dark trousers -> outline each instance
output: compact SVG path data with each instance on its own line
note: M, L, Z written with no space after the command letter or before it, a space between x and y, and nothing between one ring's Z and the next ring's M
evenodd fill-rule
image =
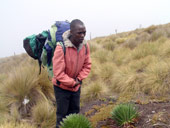
M62 89L54 85L54 91L56 100L57 108L56 114L57 118L56 124L56 128L59 128L60 122L63 121L61 120L67 116L65 115L68 115L72 113L79 113L80 109L80 88L77 92L73 92L66 90Z

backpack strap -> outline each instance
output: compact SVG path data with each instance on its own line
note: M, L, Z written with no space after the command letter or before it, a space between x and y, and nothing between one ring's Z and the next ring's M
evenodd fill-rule
M43 32L36 36L36 49L35 50L37 54L37 57L39 65L39 74L41 74L41 63L42 65L41 56L43 48L44 45L47 38L47 35L44 34L48 34L46 33L48 32L44 31Z
M66 48L63 42L57 42L56 47L58 43L61 47L62 46L64 54L64 56L66 52Z

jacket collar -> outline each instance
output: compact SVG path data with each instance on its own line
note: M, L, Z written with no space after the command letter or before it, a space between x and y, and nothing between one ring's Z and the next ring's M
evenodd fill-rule
M76 48L73 43L69 40L70 34L70 30L69 30L63 33L63 39L65 47L72 47ZM87 43L86 40L82 40L84 41L79 45L78 51L81 50L81 49L83 46L84 45Z

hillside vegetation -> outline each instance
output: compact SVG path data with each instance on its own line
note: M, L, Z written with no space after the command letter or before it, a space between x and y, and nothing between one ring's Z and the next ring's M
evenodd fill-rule
M132 31L120 33L104 37L99 37L89 41L91 51L92 69L88 78L83 81L81 97L81 106L85 106L87 102L99 99L104 100L108 98L113 99L117 104L123 102L135 101L137 100L143 103L147 103L152 100L163 101L170 101L170 24L166 24L164 25L154 26L154 25L147 28L139 29ZM55 103L52 83L50 82L45 67L42 71L41 75L38 74L39 70L38 63L31 58L26 54L19 55L0 59L0 116L0 127L9 127L7 121L12 123L11 128L17 126L22 128L23 127L18 125L25 125L25 127L32 127L51 128L55 126ZM108 117L109 114L114 105L110 104L111 105L104 106L98 114L96 119L95 115L89 119L94 122L92 126L96 126L96 122ZM34 125L29 126L30 122ZM15 121L15 126L13 127L12 126ZM102 114L102 117L98 116Z

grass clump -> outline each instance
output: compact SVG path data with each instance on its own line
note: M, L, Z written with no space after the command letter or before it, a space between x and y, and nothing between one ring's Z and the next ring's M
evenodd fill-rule
M55 127L56 122L56 118L55 109L53 105L47 101L41 101L36 104L38 105L35 105L32 109L32 118L35 124L37 124L37 126L40 126L42 128L50 128Z
M103 80L101 81L108 82L112 79L114 72L117 68L117 66L113 63L106 63L104 64L100 64L100 71L97 73L100 74L100 78Z
M108 88L106 86L103 82L95 82L91 84L90 85L83 88L82 91L82 99L86 100L87 101L101 98L102 96L106 95L106 92L108 92Z
M112 117L112 119L116 121L118 125L123 126L127 126L133 123L134 123L135 120L138 116L139 115L137 111L135 106L134 105L134 104L127 103L125 104L120 104L116 106L115 107L111 113Z
M108 50L101 48L103 49L100 49L95 52L91 54L92 59L94 59L94 60L99 62L100 63L104 63L110 60L111 60L112 57L111 52L107 51Z
M146 69L145 80L143 84L143 90L141 90L147 94L153 94L158 96L168 94L170 87L170 64L165 61L154 61L152 65L150 64Z
M131 50L128 48L124 48L126 47L122 48L119 48L115 49L112 53L112 58L109 59L112 59L112 63L113 62L118 66L120 66L124 64L128 64L129 60L130 62L131 54Z
M49 99L53 101L54 101L55 97L54 99L54 92L52 83L49 79L48 75L47 70L42 70L40 75L38 77L38 84L42 93Z
M110 40L106 41L108 42L105 42L102 44L105 49L108 50L113 51L114 50L116 46L116 42L114 42Z
M67 116L66 117L61 124L61 128L92 128L91 124L88 119L84 116L79 114L69 114L71 115Z
M5 122L1 124L0 123L0 128L36 128L36 127L32 125L25 122L19 122L21 123L13 122L9 122L7 121Z
M126 40L126 42L124 44L125 47L128 48L133 49L140 43L133 38L131 39Z
M125 42L126 40L126 38L118 38L115 40L117 44L121 44Z
M38 75L36 73L35 75L35 70L34 66L27 65L26 67L16 68L8 74L8 80L4 82L0 88L0 93L1 99L5 102L6 106L9 106L11 113L13 110L13 108L16 108L16 110L20 110L19 109L23 112L21 109L25 109L24 106L23 102L25 98L29 99L29 103L26 105L30 104L30 105L34 103L36 99L36 97L38 97L39 92L37 88L37 84L38 80L36 76Z
M157 28L155 25L153 25L149 27L144 30L144 32L148 32L150 34L154 32Z
M135 48L132 52L132 59L140 59L145 57L149 55L157 55L158 54L160 50L159 47L160 47L160 43L155 42L155 43L150 42L147 42L143 43L139 45L137 45L139 46Z
M102 48L100 47L102 46L97 43L92 41L90 43L89 41L90 51L92 53L96 51L98 51L96 50Z

